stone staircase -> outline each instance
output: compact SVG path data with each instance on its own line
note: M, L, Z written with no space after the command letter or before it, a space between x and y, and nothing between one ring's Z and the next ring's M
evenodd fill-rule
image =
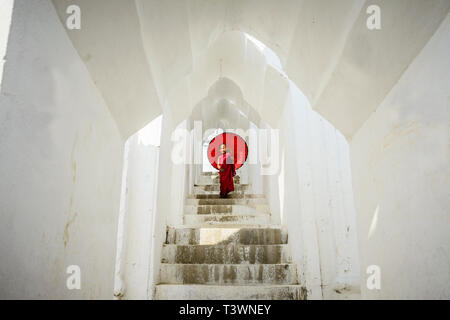
M298 300L306 298L304 292L298 283L296 265L292 263L288 242L287 231L279 226L270 224L270 211L267 201L263 195L247 193L249 185L239 183L239 177L235 176L235 191L229 194L229 198L219 198L219 188L218 173L202 173L194 187L194 194L185 199L184 226L167 228L166 240L162 250L162 262L160 272L160 284L156 285L155 299L173 299L206 300L283 299Z

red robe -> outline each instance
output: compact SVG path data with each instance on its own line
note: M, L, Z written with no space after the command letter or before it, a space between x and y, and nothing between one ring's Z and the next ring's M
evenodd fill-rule
M232 157L230 153L226 153L219 156L218 162L221 166L221 170L219 171L220 179L220 195L225 196L229 192L234 191L234 185L233 178L236 174L234 162Z

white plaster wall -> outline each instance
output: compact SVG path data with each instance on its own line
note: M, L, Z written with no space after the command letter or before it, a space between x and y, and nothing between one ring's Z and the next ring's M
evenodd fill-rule
M248 151L247 161L245 162L243 167L246 167L248 172L248 181L250 184L250 192L257 194L263 194L263 177L261 174L258 152L258 135L259 131L257 126L253 122L249 122L249 134L246 138L247 141ZM272 213L272 217L277 215L277 213Z
M440 27L381 104L352 139L351 146L351 157L355 198L358 215L358 237L361 261L361 274L367 277L366 268L370 265L378 265L381 269L381 290L367 290L364 278L362 284L362 297L369 299L450 299L450 242L449 238L450 226L449 214L450 200L448 191L450 183L449 166L449 132L450 107L449 103L450 61L448 57L450 46L450 20L448 15Z
M184 200L185 194L186 164L181 164L177 165L172 160L172 152L174 152L174 145L176 141L172 141L172 135L178 125L173 119L173 115L166 103L163 108L163 116L161 134L161 144L158 165L158 175L161 179L158 179L156 202L156 209L153 224L153 234L151 254L151 276L150 274L151 288L148 297L152 299L154 292L155 284L159 283L162 244L165 240L167 225L178 225L182 220L183 211L179 209ZM179 128L189 130L189 126L184 122Z
M3 76L3 68L6 57L6 53L7 45L10 29L12 15L14 0L3 0L0 4L0 90Z
M128 146L126 177L126 187L124 200L126 204L123 221L119 226L124 228L123 236L124 249L118 258L121 265L120 277L123 284L119 295L125 299L147 299L149 291L151 291L151 281L149 277L151 274L150 266L152 247L153 233L152 235L154 217L156 205L156 189L158 178L158 167L159 147L142 143L139 137L140 131L127 140Z
M279 125L281 142L280 169L276 176L265 178L266 184L265 191L272 207L279 207L282 224L287 226L289 233L289 243L293 249L293 258L299 266L299 280L308 290L308 298L313 299L339 299L351 297L357 298L359 293L359 267L357 249L355 210L353 202L348 144L343 136L333 126L312 110L307 100L291 82L290 94L285 106Z
M159 98L149 62L146 57L140 30L141 26L135 0L51 0L64 26L69 15L65 12L69 5L79 5L81 12L81 29L70 30L66 29L68 35L81 58L114 117L124 140L139 130L162 112Z
M172 166L172 171L170 189L170 194L167 195L167 199L165 200L171 203L170 211L166 212L167 218L167 223L170 225L180 225L183 223L184 201L188 189L187 180L189 180L187 174L189 157L190 139L189 140L190 133L187 119L177 126L171 135L171 146L170 155L171 157L170 162Z
M0 230L0 299L20 298L85 299L111 299L113 290L115 243L119 204L123 143L114 120L67 36L52 5L47 1L15 1L4 69L0 99ZM78 265L81 269L81 290L68 290L66 286L66 268L70 265Z

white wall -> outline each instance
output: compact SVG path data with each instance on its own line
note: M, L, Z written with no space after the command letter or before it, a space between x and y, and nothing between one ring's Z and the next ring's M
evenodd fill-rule
M127 163L126 171L125 188L123 188L121 204L122 208L119 226L120 230L118 246L123 249L118 254L116 260L116 273L118 277L115 284L115 295L125 299L147 299L149 294L152 290L152 284L150 267L153 242L153 222L156 205L156 189L158 178L158 169L159 147L145 144L140 138L141 130L128 139L125 163Z
M181 225L183 222L184 202L189 188L188 181L188 165L190 154L190 130L188 121L185 120L177 126L171 135L172 148L169 153L171 157L170 162L172 165L171 171L172 170L170 190L170 194L167 194L166 200L171 203L170 211L166 212L167 222L170 225Z
M257 194L263 194L263 176L261 175L260 164L258 161L259 157L258 152L258 128L253 122L249 122L249 136L245 137L247 142L248 152L248 156L246 161L243 166L247 169L247 179L250 184L250 192ZM280 215L272 212L272 217Z
M357 298L359 293L359 266L357 250L355 211L353 202L348 144L345 139L332 125L311 109L307 100L292 82L290 92L279 124L281 147L279 175L265 177L265 192L269 200L274 211L280 212L282 224L288 227L290 245L293 249L293 257L299 268L299 282L308 289L308 299L340 299L350 297Z
M3 70L6 54L7 45L9 34L11 22L14 0L3 0L0 6L0 90L3 76Z
M188 179L186 164L175 164L172 160L172 154L174 151L174 146L177 142L176 135L172 135L176 128L189 131L190 129L189 125L185 122L178 124L173 120L173 115L166 103L163 108L163 116L161 134L161 144L158 163L158 174L159 178L157 184L156 209L153 221L153 234L151 254L151 270L153 270L150 276L151 286L151 291L148 296L150 300L154 292L155 284L159 283L159 273L161 261L161 255L162 245L165 240L167 225L177 225L182 222L183 212L183 206L187 185L185 179ZM189 141L182 140L189 144Z
M355 198L358 215L358 234L361 262L361 274L365 276L367 265L378 265L381 269L381 290L368 290L362 280L362 294L364 298L405 299L450 299L450 265L449 258L450 252L449 187L450 183L449 166L449 132L450 107L449 102L450 64L449 55L450 19L448 16L426 46L406 71L393 89L354 137L351 143L351 157Z
M58 298L108 299L112 297L114 272L115 242L119 204L123 143L114 120L67 36L51 4L47 1L15 1L4 69L0 99L0 250L0 298ZM70 265L78 265L81 269L81 290L67 290L66 285L66 268Z

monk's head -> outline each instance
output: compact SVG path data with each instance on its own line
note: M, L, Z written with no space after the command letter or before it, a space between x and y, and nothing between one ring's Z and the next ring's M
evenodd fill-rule
M227 149L226 150L226 145L225 144L221 144L219 149L222 154L226 153Z

